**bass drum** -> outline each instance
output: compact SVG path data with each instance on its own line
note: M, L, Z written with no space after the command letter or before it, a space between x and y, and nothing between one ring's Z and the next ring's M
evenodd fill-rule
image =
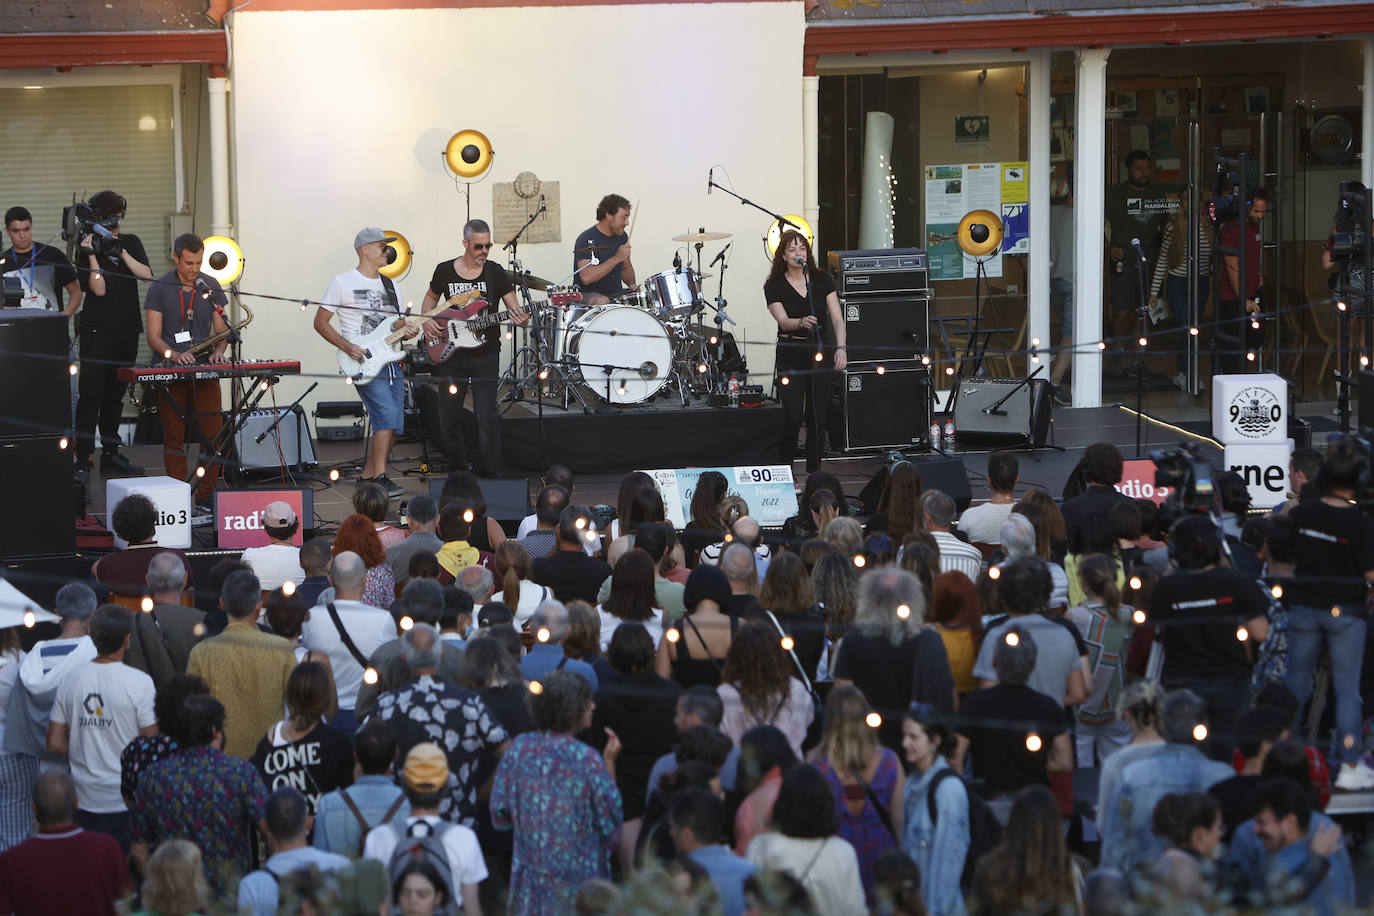
M623 304L608 304L591 309L570 322L565 337L564 353L567 360L580 367L583 383L590 391L614 404L633 404L647 401L665 385L672 368L672 346L668 332L656 317L643 309ZM607 387L607 367L609 367L609 395Z

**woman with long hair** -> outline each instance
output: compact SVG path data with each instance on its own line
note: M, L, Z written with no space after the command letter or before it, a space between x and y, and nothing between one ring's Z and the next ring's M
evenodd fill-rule
M685 616L673 622L658 647L655 660L655 670L661 677L670 678L684 689L699 685L718 687L722 675L724 662L741 618L726 612L731 594L729 579L719 567L703 564L692 571L684 590Z
M807 430L806 472L819 471L833 371L841 371L847 366L846 329L831 275L816 266L809 241L800 233L790 229L781 235L764 288L764 298L770 314L779 327L775 361L779 397L785 413L778 448L781 462L790 466L795 456L798 433L804 424Z
M877 856L885 850L897 847L902 833L904 778L902 767L895 753L879 743L876 730L868 720L872 710L861 691L851 685L834 687L827 699L822 737L810 760L825 778L831 790L835 813L839 821L838 835L853 846L858 857L861 877L868 905L875 906L874 867Z
M769 564L759 595L759 603L764 610L764 616L775 628L779 637L791 637L792 645L789 651L796 659L807 680L814 681L819 663L825 649L826 620L816 603L811 579L801 559L791 552L780 552Z
M201 912L212 902L202 863L202 855L196 844L184 839L172 839L161 842L149 857L142 887L141 902L143 906L140 916L190 916Z
M1038 549L1045 552L1036 554L1049 562L1062 562L1067 548L1067 530L1065 521L1058 504L1048 491L1034 486L1026 490L1017 504L1033 505L1041 509L1044 514L1043 526L1037 526L1037 537ZM1042 537L1044 544L1039 544Z
M961 697L978 688L978 679L973 676L973 668L983 639L982 608L975 584L963 572L952 570L941 574L935 579L929 617L944 643L956 691Z
M618 486L615 508L616 516L608 527L606 532L608 549L613 540L628 532L625 522L630 516L636 497L636 491L643 486L655 486L652 476L642 471L631 471L624 476Z
M386 562L385 550L372 521L363 515L355 513L347 517L341 522L331 548L331 555L335 557L346 551L356 553L362 559L367 570L361 603L388 610L396 598L394 574L390 564Z
M816 492L823 489L828 490L837 498L837 515L844 516L848 514L848 507L841 483L833 474L825 471L807 474L801 493L798 497L798 513L787 519L782 526L782 537L793 540L819 536L825 526L818 527L811 513L811 500Z
M1079 914L1082 877L1068 850L1061 828L1061 818L1055 798L1045 786L1034 785L1021 791L1013 804L1002 840L978 862L967 903L970 916L999 916L1019 912L1069 914Z
M450 473L446 479L440 494L440 511L454 500L465 500L473 511L472 530L467 540L480 550L490 553L506 538L504 530L497 521L487 516L487 504L478 479L471 471L459 470Z
M610 543L607 550L607 561L613 566L629 550L634 547L636 530L643 525L666 522L666 512L662 494L656 483L650 479L646 482L639 482L630 492L625 514L619 515L613 523L613 530L618 529L619 533Z
M356 485L352 500L354 511L366 517L372 521L384 548L388 547L405 539L407 534L403 529L389 525L385 520L390 507L390 499L385 489L378 484L365 480Z
M460 686L477 692L499 723L511 735L520 734L532 728L526 702L528 691L519 663L498 639L489 634L470 640L467 645L459 678Z
M653 560L645 551L630 549L613 566L610 594L605 603L597 607L601 618L600 647L603 653L607 650L615 629L623 622L641 623L647 628L657 647L663 635L664 610L657 606Z
M324 717L336 690L328 668L316 662L302 662L295 667L288 678L285 697L286 717L272 726L258 744L252 760L267 785L288 784L300 787L313 814L321 795L352 784L354 772L352 742L347 735L325 723Z
M816 491L809 500L809 508L814 526L816 531L824 531L831 521L839 516L839 501L834 493L829 490L822 489Z
M567 603L568 618L568 631L562 643L564 654L570 658L583 661L595 667L597 662L604 661L600 647L600 637L601 621L597 609L587 601L574 600Z
M970 814L968 793L963 782L951 768L947 758L955 751L956 740L945 721L930 706L914 705L905 714L902 727L902 751L910 770L903 799L904 816L901 837L901 847L917 864L923 877L921 894L932 916L962 916L966 908L960 882L970 843ZM934 791L934 806L929 797Z
M832 551L820 556L811 571L811 581L815 597L826 623L827 638L832 645L838 645L854 622L860 577L860 572L854 565L851 557Z
M505 604L513 610L516 629L523 629L540 604L552 595L549 589L532 581L533 562L524 546L517 541L508 539L497 546L494 556L494 577Z
M695 568L701 549L722 539L727 529L722 520L722 504L729 491L729 482L720 471L706 471L701 474L693 490L687 524L679 536L686 558L686 565Z
M311 650L300 644L303 625L308 616L309 605L298 589L288 594L280 587L271 591L264 601L266 620L273 633L286 639L293 645L297 662L314 662L322 665L330 672L331 685L333 680L332 665L327 654L318 650ZM326 718L332 718L338 711L337 698L331 688L331 701L325 712Z
M911 462L904 459L893 464L890 469L874 516L869 519L868 528L869 532L884 531L896 543L902 543L914 529L923 528L923 519L917 512L917 506L923 491L922 481L918 468Z
M749 729L738 742L739 752L737 767L736 789L741 800L734 819L735 852L740 856L744 855L753 837L764 832L772 819L772 812L783 777L800 762L786 736L774 726L764 725Z
M815 715L814 704L807 690L793 674L795 668L781 646L777 632L768 622L750 621L736 633L726 658L721 683L717 689L725 707L720 729L738 743L747 730L759 725L773 725L785 734L796 756L800 759L803 739Z
M1077 570L1085 600L1069 611L1067 617L1078 629L1089 649L1089 683L1107 686L1105 693L1098 688L1077 710L1078 726L1076 730L1077 758L1086 766L1105 760L1131 740L1132 733L1129 725L1115 714L1125 679L1125 662L1131 630L1132 607L1122 605L1117 563L1104 554L1092 554L1081 558Z
M1119 698L1119 716L1128 724L1132 734L1131 741L1103 761L1099 775L1099 794L1098 822L1099 829L1106 823L1106 801L1116 797L1122 771L1127 764L1148 754L1164 743L1161 731L1164 690L1157 681L1141 679L1132 683L1123 690Z

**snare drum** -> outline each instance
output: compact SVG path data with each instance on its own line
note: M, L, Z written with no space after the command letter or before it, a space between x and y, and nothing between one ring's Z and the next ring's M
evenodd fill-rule
M672 347L667 330L653 314L631 305L616 303L596 307L577 317L568 324L563 351L568 360L580 366L583 384L596 395L616 404L633 404L648 400L664 386L672 369Z
M692 316L700 307L699 283L695 272L688 266L650 276L642 285L647 297L646 307L662 320L679 320Z

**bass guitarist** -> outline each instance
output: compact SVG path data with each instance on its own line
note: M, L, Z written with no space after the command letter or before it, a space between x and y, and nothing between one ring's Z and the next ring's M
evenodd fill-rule
M461 426L462 406L469 386L473 395L473 408L477 418L479 438L474 470L481 476L497 477L501 474L500 418L497 409L497 394L500 372L501 327L495 321L473 334L460 331L462 325L448 321L446 310L424 323L427 344L447 342L454 347L452 355L436 366L434 374L438 387L439 442L449 459L462 469L469 463ZM463 226L463 255L436 265L421 311L426 314L440 301L476 289L488 305L468 318L489 317L503 306L513 322L523 327L530 317L520 306L507 272L488 258L492 247L490 225L480 219L471 219ZM457 385L457 394L448 394L452 385Z
M387 246L397 239L372 226L356 233L354 244L358 257L357 267L335 277L325 293L313 321L314 329L339 350L356 360L364 359L365 349L350 341L370 333L388 320L393 331L407 324L398 292L391 279L380 274L380 268L387 266ZM369 415L373 432L361 481L377 483L392 497L402 496L405 490L387 476L389 454L397 435L404 427L405 386L399 362L388 362L374 379L355 384ZM336 312L339 317L339 329L332 327L331 318Z

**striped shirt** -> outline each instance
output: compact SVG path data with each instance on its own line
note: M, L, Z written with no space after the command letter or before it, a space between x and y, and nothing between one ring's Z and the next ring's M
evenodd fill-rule
M1150 291L1150 298L1158 296L1163 285L1165 276L1186 277L1188 273L1188 264L1186 253L1179 260L1178 266L1174 267L1170 266L1171 251L1174 233L1174 223L1170 222L1165 229L1156 261ZM1211 271L1212 249L1208 227L1200 223L1197 227L1198 249L1198 276L1209 276Z

